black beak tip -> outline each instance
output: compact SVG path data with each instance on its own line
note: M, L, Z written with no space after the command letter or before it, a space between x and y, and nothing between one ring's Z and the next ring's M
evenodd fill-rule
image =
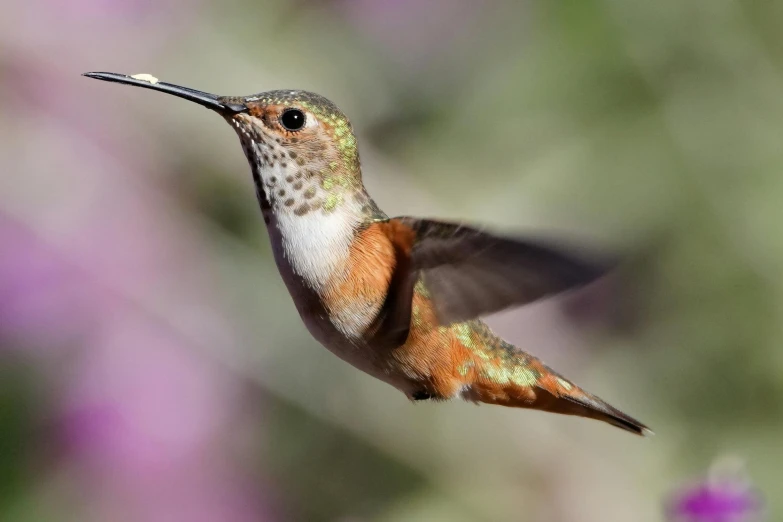
M82 76L96 79L107 80L120 80L124 79L133 80L132 76L121 74L116 73L100 72L86 72L81 74Z
M81 76L96 79L101 79L105 80L108 79L105 75L108 73L94 72L86 72L81 74Z

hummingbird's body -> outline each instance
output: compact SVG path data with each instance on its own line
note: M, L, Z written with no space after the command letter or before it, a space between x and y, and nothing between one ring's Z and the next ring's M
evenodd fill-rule
M375 205L363 186L356 141L348 119L324 97L303 91L276 91L248 97L220 97L180 87L111 73L87 73L91 77L161 90L199 103L219 112L236 130L249 164L279 271L309 332L330 351L359 369L399 389L412 400L461 398L473 401L537 409L599 419L638 434L650 433L646 427L571 383L532 356L498 338L478 317L589 283L603 273L601 267L539 244L497 237L465 226L415 218L389 218Z

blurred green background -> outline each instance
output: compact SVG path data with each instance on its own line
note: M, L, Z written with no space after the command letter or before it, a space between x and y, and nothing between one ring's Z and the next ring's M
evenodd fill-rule
M756 0L569 1L259 0L9 0L0 21L0 519L18 521L420 521L661 521L667 497L725 455L739 455L769 504L770 520L782 519L783 403L783 176L783 2ZM357 132L367 188L385 212L462 219L510 232L574 236L627 254L621 283L507 312L488 321L508 339L653 428L658 436L646 441L594 421L462 403L412 405L400 393L342 363L308 336L276 271L244 156L232 130L214 114L175 98L81 78L84 71L148 72L166 81L228 96L288 87L316 91L335 101L351 118Z

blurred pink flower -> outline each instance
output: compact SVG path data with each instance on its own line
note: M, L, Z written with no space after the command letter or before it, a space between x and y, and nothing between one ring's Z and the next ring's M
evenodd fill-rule
M737 469L733 461L727 463L734 467L731 474L726 474L727 460L719 463L712 469L709 477L704 481L678 492L670 503L667 510L668 517L671 522L760 522L763 518L763 504L759 495L743 475L742 469Z
M103 276L124 276L116 270L98 270L93 274L73 267L56 247L44 244L30 230L0 215L0 239L7 249L0 258L0 335L11 335L29 345L47 348L37 352L45 367L66 359L70 364L55 366L56 380L65 384L59 401L58 428L66 460L83 472L85 499L94 520L197 521L226 520L265 520L263 497L238 470L222 447L240 422L238 384L232 376L207 359L164 324L157 322L131 302L111 295L98 281ZM109 257L123 257L123 251L116 244ZM153 282L155 275L148 261L145 271ZM144 284L144 280L129 274L136 284ZM102 243L102 236L95 234L91 240ZM97 258L112 263L105 254ZM135 248L144 248L143 242L133 244ZM132 267L121 263L127 272ZM80 246L90 252L89 244Z
M68 190L38 190L40 201L28 201L29 208L12 205L13 215L0 208L0 241L4 246L0 262L0 337L14 337L13 346L37 347L35 360L44 370L56 408L54 441L64 449L63 466L79 471L76 488L86 511L83 518L99 521L254 521L271 519L262 490L242 469L231 453L232 434L251 420L240 414L242 382L192 344L193 331L188 336L170 326L166 314L181 313L188 324L221 329L219 306L207 276L183 278L182 274L205 273L209 257L186 221L171 215L141 162L118 136L112 136L111 127L96 135L87 117L72 108L89 106L89 95L68 88L70 79L56 78L27 64L23 70L47 82L30 82L39 88L25 88L28 76L16 75L9 93L25 99L25 111L11 113L13 118L34 118L39 125L19 125L31 143L47 143L53 154L14 157L14 172L26 172L28 177L20 180L20 194L32 186L23 184L30 176L40 184ZM39 90L43 84L56 98Z
M175 9L193 10L199 6L200 2L185 2L178 0L73 0L66 1L51 0L29 0L14 7L17 15L24 14L22 4L31 10L39 10L39 14L48 17L73 19L83 23L100 20L118 25L129 25L143 22L148 18L169 14Z
M85 327L84 319L92 317L100 307L100 300L97 291L73 266L69 266L53 255L53 251L30 233L22 224L0 215L0 241L3 245L3 254L0 258L0 332L7 336L27 336L30 346L41 347L54 346L76 338Z
M0 41L7 50L12 49L15 53L7 53L12 57L16 54L28 57L35 55L39 60L51 60L51 64L63 70L68 70L68 64L81 63L81 68L97 56L105 63L113 56L115 60L128 56L128 42L133 41L133 54L137 56L153 53L168 41L172 40L180 29L186 28L190 19L200 11L201 1L168 0L8 0L3 3L3 18L14 22L4 24L0 21ZM94 45L98 41L106 43L99 46Z
M0 336L11 335L29 345L48 348L37 352L45 367L66 359L70 364L55 366L56 380L64 382L58 425L66 460L82 471L88 508L94 520L196 521L269 519L261 494L233 468L237 465L222 448L239 421L239 396L235 378L202 356L166 325L156 321L133 303L111 295L98 281L103 274L122 277L122 273L100 270L93 274L73 267L56 247L45 244L28 228L0 215L0 239L7 249L0 258ZM110 257L123 257L123 251L116 244ZM137 266L146 265L147 276L154 276L149 262ZM100 243L103 237L96 234L91 239ZM143 279L135 278L136 284L144 284ZM143 240L133 248L143 248Z

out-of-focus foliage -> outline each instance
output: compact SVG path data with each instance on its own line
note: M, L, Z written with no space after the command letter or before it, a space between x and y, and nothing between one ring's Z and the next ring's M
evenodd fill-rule
M669 494L724 453L739 454L768 503L770 521L783 516L777 493L781 479L783 412L783 175L783 3L753 0L629 1L609 0L498 2L384 0L278 1L10 0L0 22L0 520L162 520L660 521ZM656 429L657 437L643 441L598 423L531 412L462 404L410 405L401 394L345 365L309 338L274 267L244 158L233 132L215 115L172 97L86 80L81 71L151 72L162 79L225 95L292 87L318 91L336 102L354 120L368 188L387 213L435 216L487 223L507 231L577 236L628 255L617 285L503 314L489 320L508 339Z

